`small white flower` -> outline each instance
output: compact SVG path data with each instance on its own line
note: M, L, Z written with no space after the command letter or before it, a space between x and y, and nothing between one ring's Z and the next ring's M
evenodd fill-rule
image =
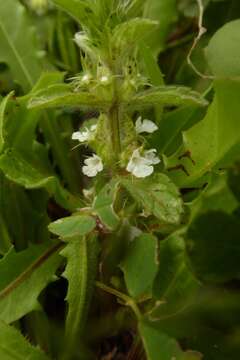
M106 84L107 84L111 81L110 80L109 76L105 75L100 78L101 83Z
M72 140L78 140L80 142L85 142L90 140L95 131L97 127L97 125L93 125L89 128L91 129L85 128L84 130L75 132L72 135Z
M161 160L156 155L157 150L155 149L152 149L144 151L144 158L146 159L154 165L159 164Z
M75 42L78 46L80 48L86 53L89 53L87 54L92 55L93 51L92 50L92 46L91 41L89 37L84 31L79 31L81 32L77 32L74 36L74 40Z
M144 151L143 156L140 155L139 149L135 149L137 150L134 150L132 155L127 166L127 171L132 173L135 176L139 178L143 178L148 176L152 174L155 168L151 165L159 164L160 160L156 155L156 149L152 149L150 150Z
M103 170L103 166L102 159L98 156L96 154L92 154L94 155L90 157L86 159L85 158L84 164L85 164L82 168L83 174L89 177L93 177L97 175L97 173L101 172Z
M84 74L81 80L81 81L84 85L88 85L89 84L91 80L91 76L89 74L85 74L85 76Z
M142 120L142 118L140 115L136 121L135 126L135 127L137 134L144 133L144 132L148 133L152 133L156 131L158 128L158 127L155 123L150 120L146 119Z

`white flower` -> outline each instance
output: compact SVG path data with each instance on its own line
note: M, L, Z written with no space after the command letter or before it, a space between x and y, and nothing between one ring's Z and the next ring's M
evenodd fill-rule
M152 174L155 168L151 165L159 164L160 160L156 155L156 149L154 149L148 150L143 152L143 156L140 155L139 149L135 149L137 150L134 150L132 155L127 166L127 171L132 173L135 176L139 178L143 178L148 176Z
M142 118L140 115L136 121L135 126L135 127L137 134L144 133L144 132L148 133L152 133L158 129L158 127L155 123L150 120L146 119L142 120Z
M107 84L111 81L110 80L109 76L105 75L103 75L100 79L101 83L106 84Z
M85 158L84 164L85 164L82 168L83 174L89 177L93 177L97 175L97 173L101 172L103 170L103 166L102 159L98 156L96 154L92 154L94 155L90 157L86 159Z
M90 140L96 129L97 125L93 125L89 128L91 129L85 128L84 130L75 132L72 135L72 140L78 140L80 142L85 142Z
M89 74L85 74L85 76L84 74L81 80L82 83L86 85L88 85L89 84L91 80L91 76Z

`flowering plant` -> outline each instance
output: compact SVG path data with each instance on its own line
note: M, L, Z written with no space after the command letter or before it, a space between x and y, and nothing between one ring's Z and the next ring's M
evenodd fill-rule
M239 348L237 341L239 324L221 314L224 307L237 313L238 294L234 287L239 277L239 146L240 142L239 121L240 25L238 20L227 23L214 34L215 28L200 42L205 31L202 25L204 6L200 0L196 1L197 9L181 0L178 7L169 0L38 0L27 1L10 0L0 6L0 62L8 65L0 69L0 78L8 79L0 105L0 276L0 358L4 360L19 358L72 360L116 359L121 355L128 359L138 358L152 360L201 360L203 355L212 360L233 359ZM191 49L184 49L184 44L195 40L185 34L182 19L190 19L194 33L198 22L196 38ZM184 61L173 78L174 61L180 57L178 47L184 50ZM214 314L218 314L222 321L218 331L213 330ZM201 72L193 63L195 46L199 54ZM211 7L219 6L218 1L209 1L205 7L211 17ZM130 340L127 349L123 351L122 333ZM215 345L208 343L208 333ZM228 6L223 0L221 5L225 10ZM230 329L234 336L229 340ZM201 55L205 46L205 58Z

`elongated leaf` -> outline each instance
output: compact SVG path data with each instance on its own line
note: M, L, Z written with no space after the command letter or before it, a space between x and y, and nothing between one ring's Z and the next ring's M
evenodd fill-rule
M202 106L206 106L208 103L201 95L194 91L186 87L166 86L160 86L142 92L131 98L128 104L130 108L139 109L158 105L173 106L188 105Z
M89 233L95 228L96 224L96 222L94 218L89 216L83 215L74 215L74 216L63 218L51 223L48 228L53 233L59 236L63 239L70 239L68 238L79 236L77 237L83 236Z
M105 102L94 95L88 92L71 92L69 86L65 84L61 84L59 85L53 85L39 92L34 94L34 96L30 99L29 104L29 108L35 108L42 109L46 108L65 107L93 108L100 109L104 109L110 105L111 103Z
M136 46L141 39L146 36L158 26L157 22L147 19L139 18L135 18L118 25L114 30L112 40L114 45L117 49L121 48L125 51L130 48Z
M188 176L182 171L177 170L170 174L179 185L188 187L198 181L208 172L215 168L228 166L239 155L240 139L240 132L235 130L239 128L239 120L240 104L238 95L240 90L240 70L237 60L240 56L239 49L240 20L229 23L226 25L213 36L207 48L206 55L216 79L214 82L215 97L204 119L195 125L190 129L183 133L183 147L169 159L168 164L169 168L176 168L180 164L184 166L187 171ZM221 45L224 43L228 44L227 50ZM187 152L190 156L184 156Z
M28 189L37 189L42 187L46 188L50 195L54 195L57 201L64 207L70 210L74 210L81 205L80 201L74 197L66 190L61 186L58 179L54 174L50 174L46 172L46 169L38 169L38 164L35 164L25 158L19 153L13 150L9 149L0 158L0 168L4 173L7 178Z
M171 316L182 311L190 305L195 300L197 292L200 286L199 282L194 277L187 263L187 259L185 253L185 247L184 240L180 237L176 235L172 235L168 238L160 242L159 249L159 266L158 273L155 279L153 287L153 295L159 304L151 313L150 318L155 320Z
M152 285L158 269L158 253L157 249L158 245L158 241L153 235L149 234L142 234L129 243L126 254L121 264L121 269L123 270L126 283L129 292L132 297L138 297L142 295L147 292L151 292Z
M119 218L114 209L114 203L117 191L118 191L118 181L114 180L107 184L106 184L96 197L93 204L93 211L99 218L104 225L110 230L114 230L119 224L120 219Z
M52 246L48 244L41 245L32 245L27 249L17 253L12 249L0 260L0 319L8 323L14 322L23 316L32 311L39 308L39 305L37 299L40 293L52 279L61 261L61 257L57 253L61 246L59 243Z
M88 24L89 22L89 17L90 19L93 15L93 11L90 5L89 1L77 0L52 0L53 2L54 3L65 11L76 20L82 24Z
M178 345L175 340L169 337L165 334L160 332L147 324L143 323L139 323L139 329L147 356L147 360L169 360L173 358L177 360L181 359L181 351Z
M17 329L4 323L4 322L0 321L0 358L6 360L16 360L14 359L23 360L50 360L50 358L46 355L39 349L31 345L21 334Z
M147 42L155 56L156 56L164 49L168 35L174 22L176 22L178 16L177 7L177 0L149 0L145 2L144 16L153 20L158 21L159 24L155 31L148 37Z
M61 253L65 257L67 258L67 265L64 274L65 277L68 281L68 291L66 299L68 303L68 312L66 321L65 344L65 355L64 359L73 359L75 350L79 351L79 341L83 332L91 299L97 267L98 245L96 237L78 237L71 241Z
M135 201L141 205L147 215L153 215L161 221L165 223L171 224L175 224L179 223L182 212L182 202L177 188L170 180L166 175L158 173L151 177L143 179L121 178L121 183L135 200Z
M188 352L183 352L180 348L176 340L170 337L166 334L154 327L147 323L142 321L139 324L138 328L143 342L147 357L147 360L199 360L203 357L198 353Z
M9 95L4 98L1 102L0 107L0 154L4 146L5 141L4 126L4 120L7 107L9 99L11 98L12 94L11 92Z
M26 11L25 7L17 0L8 0L7 2L1 1L0 6L0 62L5 62L10 68L14 78L23 88L27 92L34 84L41 72L41 67L39 59L38 50L36 43L36 35Z

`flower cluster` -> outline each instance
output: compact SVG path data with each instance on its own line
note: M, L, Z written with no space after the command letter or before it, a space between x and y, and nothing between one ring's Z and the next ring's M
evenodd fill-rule
M148 176L152 174L154 170L154 165L160 164L160 159L156 154L157 150L155 149L144 150L140 148L136 148L133 152L130 158L126 167L126 170L133 175L138 178L143 178ZM85 175L89 177L95 177L98 173L102 171L104 167L102 159L98 155L94 154L86 159L85 158L84 165L82 168L82 170ZM135 127L136 134L147 133L152 133L158 129L157 125L150 120L146 119L142 120L141 116L136 120ZM72 140L77 140L81 143L88 142L93 139L96 131L97 125L93 125L89 128L85 128L81 131L74 132L72 135Z

